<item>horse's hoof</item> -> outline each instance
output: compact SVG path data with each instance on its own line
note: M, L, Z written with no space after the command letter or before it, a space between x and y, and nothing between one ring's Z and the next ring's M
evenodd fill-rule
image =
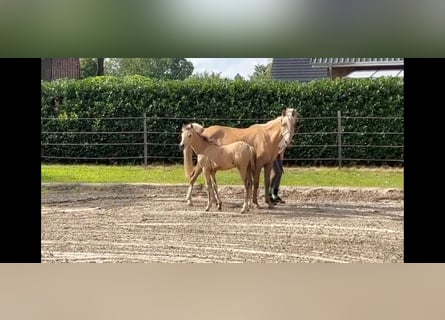
M189 206L193 206L193 203L190 201L188 201L187 204Z

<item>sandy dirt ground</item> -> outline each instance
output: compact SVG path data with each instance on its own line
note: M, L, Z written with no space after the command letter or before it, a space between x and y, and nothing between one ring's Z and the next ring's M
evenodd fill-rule
M198 185L193 192L194 206L187 206L185 199L187 185L107 184L42 184L41 217L42 228L41 241L43 263L129 263L137 262L160 263L241 263L245 262L262 263L293 262L326 263L376 263L403 262L403 190L395 189L305 188L282 187L280 194L287 203L277 205L272 209L266 209L263 196L259 198L262 208L241 214L243 191L241 187L219 186L223 204L221 212L214 206L207 212L203 211L207 200L206 189Z

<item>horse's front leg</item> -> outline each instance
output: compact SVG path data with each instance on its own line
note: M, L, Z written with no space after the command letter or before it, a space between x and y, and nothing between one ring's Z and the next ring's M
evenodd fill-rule
M257 167L255 170L253 177L253 182L252 201L253 205L257 208L261 208L261 206L259 205L257 197L258 197L259 180L260 180L261 167Z
M201 173L202 172L202 168L199 166L195 166L195 167L191 176L190 179L188 191L186 196L187 204L187 205L192 206L193 206L192 199L192 192L193 186L197 179Z
M209 210L211 207L212 202L212 198L214 198L213 192L213 188L211 179L211 174L209 169L203 169L206 181L208 193L208 200L207 205L205 209L205 211L209 211Z
M269 210L274 208L274 206L271 200L269 191L270 189L270 177L273 163L270 163L264 166L264 174L265 194L265 201L268 205Z
M211 175L212 184L213 194L215 202L217 205L218 210L221 210L222 206L222 202L218 191L218 188L216 180L216 170L212 170ZM216 199L215 197L216 195Z

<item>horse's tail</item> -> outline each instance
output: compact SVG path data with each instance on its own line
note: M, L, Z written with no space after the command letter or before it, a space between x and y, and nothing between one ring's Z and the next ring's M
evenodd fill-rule
M193 150L190 146L186 146L183 151L184 161L184 169L185 175L187 179L190 179L191 175L193 171L193 160L192 158L193 154Z

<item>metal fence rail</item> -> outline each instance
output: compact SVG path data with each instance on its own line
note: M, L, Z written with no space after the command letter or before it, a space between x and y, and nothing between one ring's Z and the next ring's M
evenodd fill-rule
M149 131L147 121L163 121L180 123L197 122L202 124L211 123L216 123L223 125L230 121L257 123L265 123L271 119L257 119L207 118L182 118L160 117L148 117L144 114L140 117L81 118L64 119L52 118L41 118L42 123L46 121L63 121L67 122L84 121L123 120L140 121L142 130L104 131L41 131L42 142L40 146L81 147L120 146L138 146L139 154L132 156L103 156L93 157L71 156L53 156L41 153L41 160L47 161L52 160L129 160L139 160L147 165L149 159L182 161L182 154L178 152L178 156L165 156L161 154L148 154L148 146L163 147L167 146L172 147L179 144L162 142L161 135L179 136L179 132ZM391 162L403 165L403 157L397 159L349 158L344 156L344 148L392 148L403 149L405 145L376 145L369 143L361 145L344 143L345 138L349 135L359 135L370 137L377 135L399 135L403 137L403 132L382 131L364 132L344 131L344 121L353 121L364 119L380 121L391 120L402 120L402 117L360 117L342 116L339 111L336 117L317 117L299 118L299 123L322 120L328 120L337 121L337 130L325 132L305 132L297 125L297 136L319 135L336 136L336 143L322 144L299 144L294 142L288 149L313 148L324 150L328 148L337 148L337 157L285 157L285 162L312 161L317 164L326 161L335 161L341 167L345 161L364 162ZM119 140L112 142L89 142L85 140L74 142L46 142L51 135L55 136L66 135L88 136L89 135L114 136ZM133 135L134 142L119 141L124 135ZM149 136L158 138L149 140Z

